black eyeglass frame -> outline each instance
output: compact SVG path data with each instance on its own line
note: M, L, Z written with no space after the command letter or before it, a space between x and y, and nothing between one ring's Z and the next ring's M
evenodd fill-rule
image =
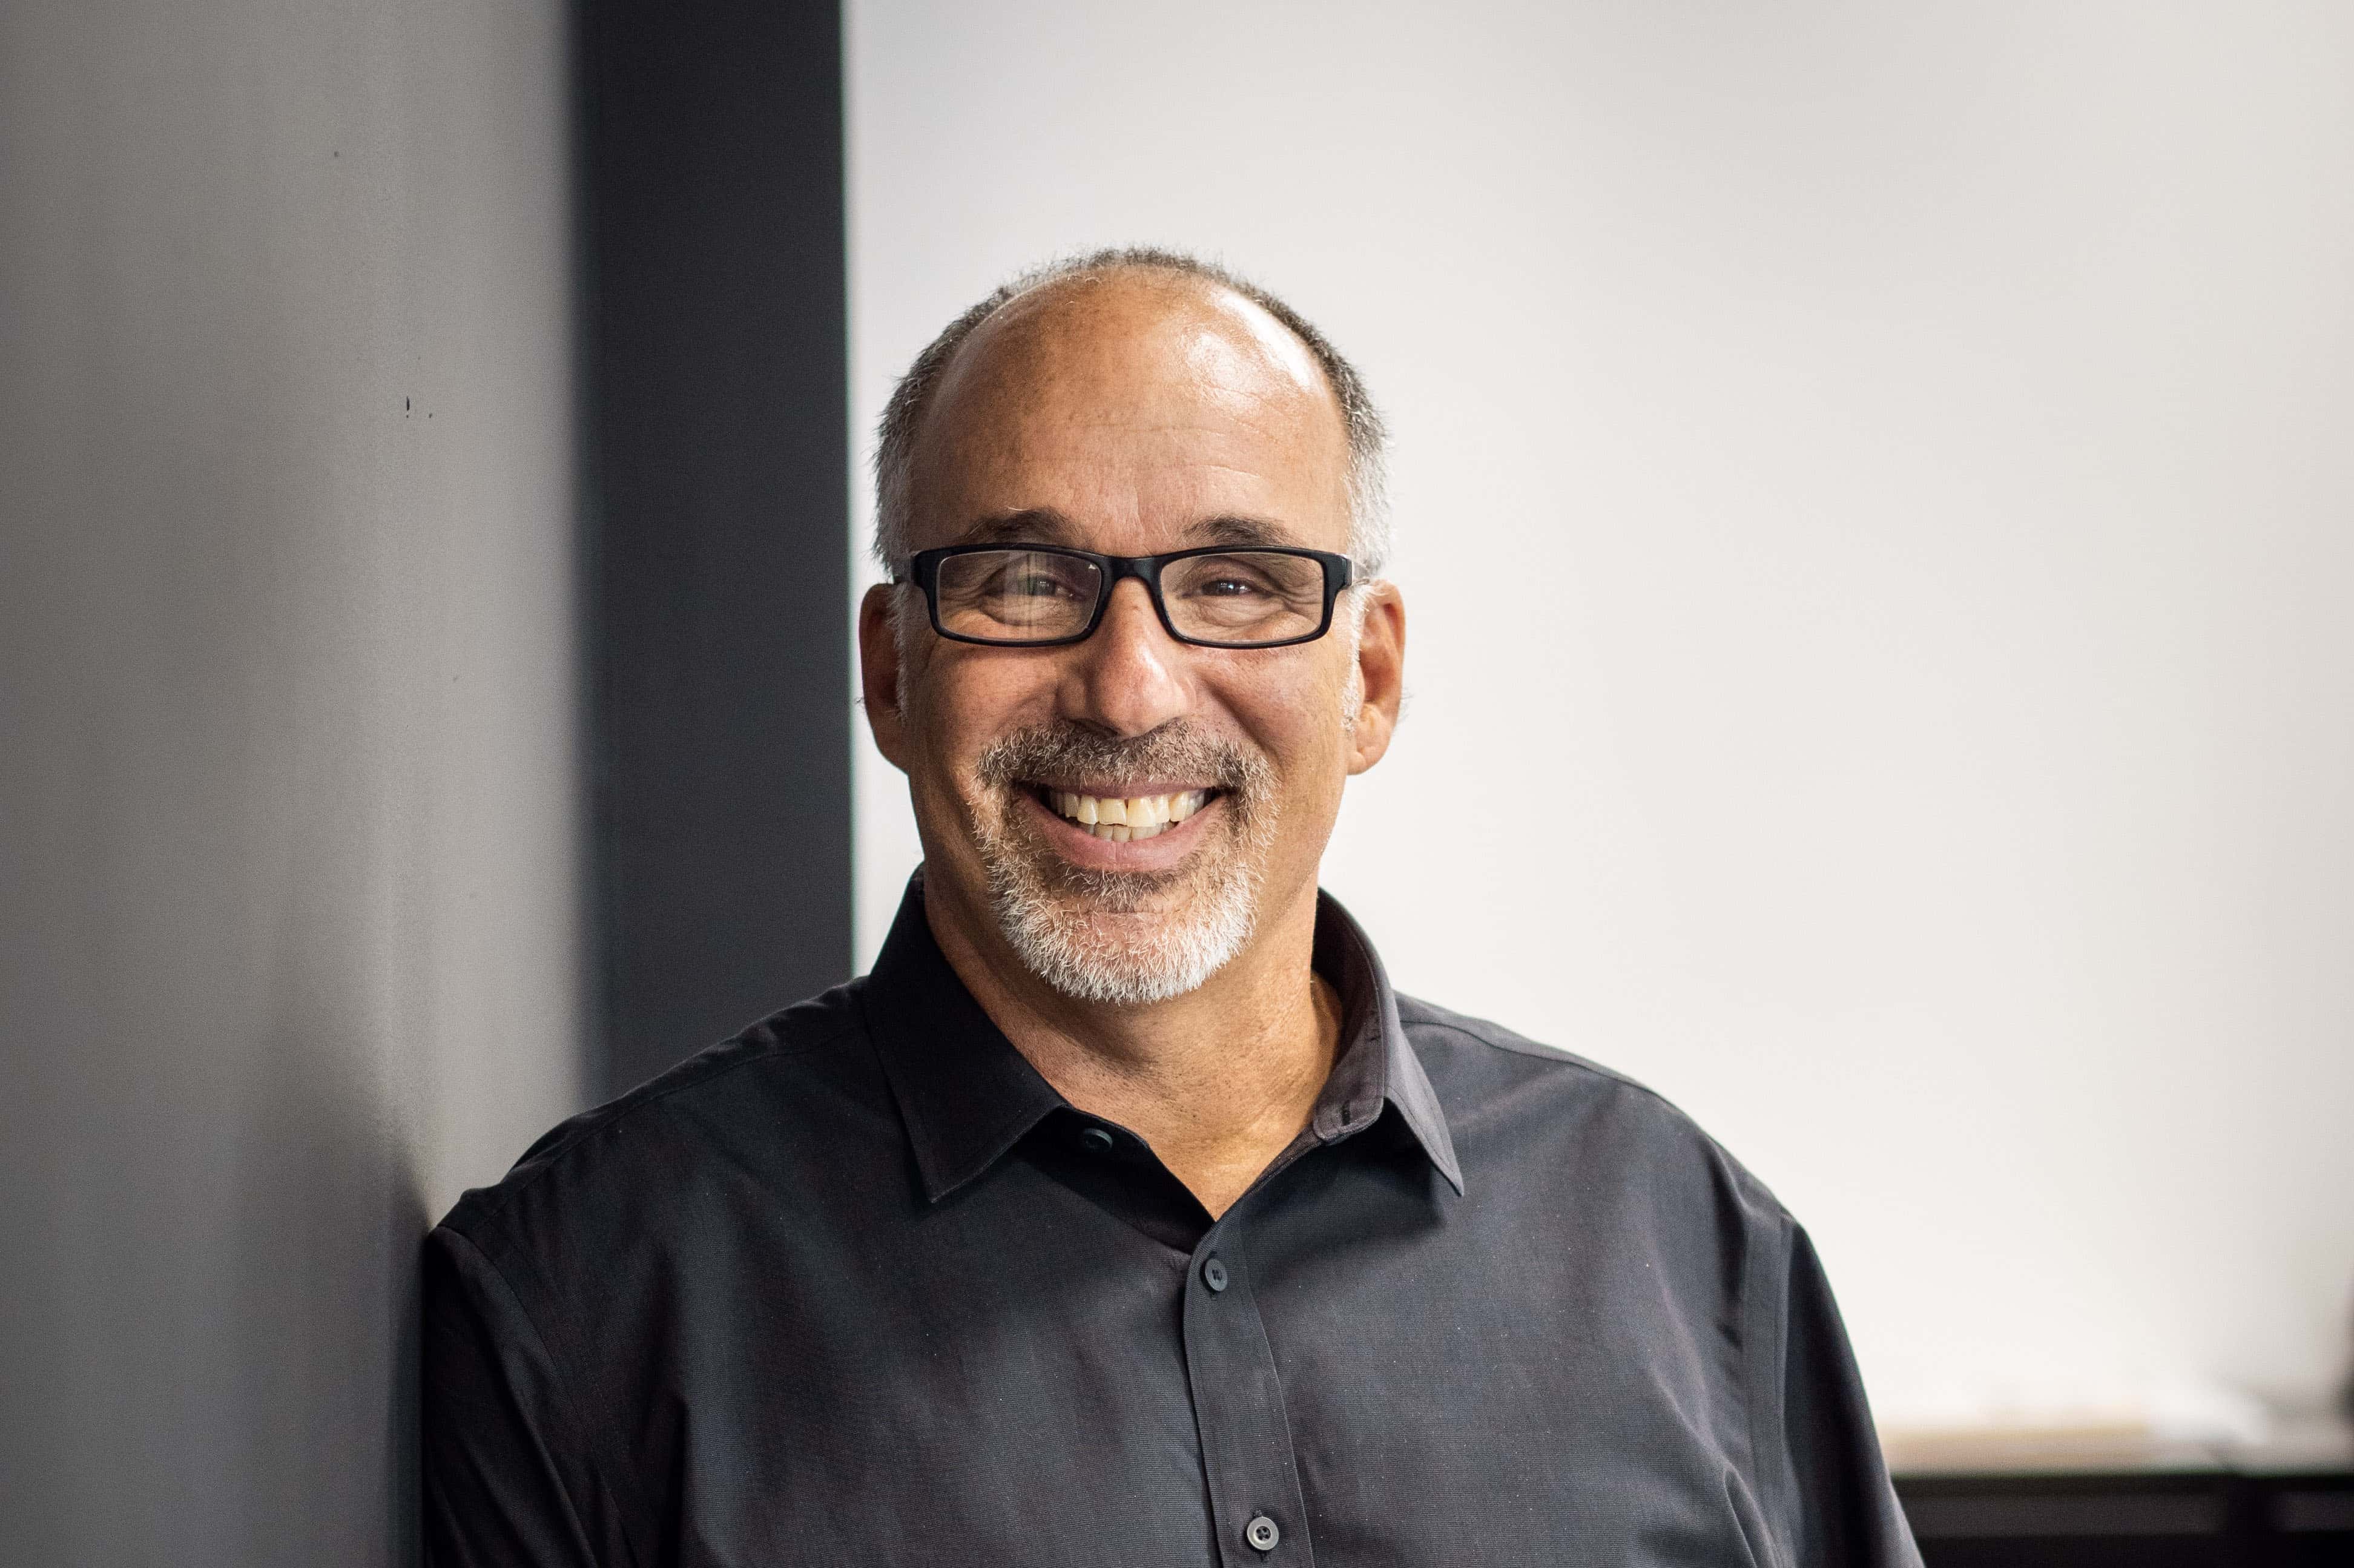
M1353 584L1353 563L1346 555L1291 546L1212 545L1149 556L1117 556L1060 546L1019 544L975 544L939 547L913 553L905 574L894 575L894 583L912 582L924 592L932 630L944 639L980 646L1023 648L1062 646L1084 641L1097 630L1119 582L1131 577L1142 583L1164 630L1175 641L1191 646L1251 651L1287 647L1317 641L1330 632L1339 595ZM1168 564L1194 556L1271 553L1315 561L1324 575L1321 617L1314 631L1274 641L1222 641L1185 635L1173 625L1161 593L1161 573ZM939 620L938 585L941 564L951 557L987 552L1020 552L1076 558L1095 565L1104 582L1085 628L1074 633L1055 638L1007 640L970 636L948 630Z

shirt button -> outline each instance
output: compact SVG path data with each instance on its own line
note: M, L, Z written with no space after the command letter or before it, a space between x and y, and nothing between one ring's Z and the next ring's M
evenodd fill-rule
M1205 1262L1202 1270L1203 1279L1212 1292L1221 1292L1227 1287L1230 1278L1228 1270L1221 1259L1214 1255Z
M1089 1127L1081 1133L1079 1140L1083 1149L1090 1154L1102 1155L1110 1152L1116 1140L1111 1133L1101 1127Z
M1279 1527L1270 1517L1262 1514L1252 1519L1245 1528L1245 1539L1251 1547L1262 1552L1269 1552L1278 1545L1281 1538Z

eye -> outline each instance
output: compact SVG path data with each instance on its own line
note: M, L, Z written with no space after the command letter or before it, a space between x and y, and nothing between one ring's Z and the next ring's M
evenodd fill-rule
M977 588L989 597L1002 600L1042 600L1076 598L1080 589L1055 567L1038 566L1034 556L1030 565L1009 564L992 572Z

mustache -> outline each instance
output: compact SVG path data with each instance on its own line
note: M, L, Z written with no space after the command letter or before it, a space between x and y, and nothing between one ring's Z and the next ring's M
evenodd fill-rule
M1265 759L1232 742L1180 718L1139 736L1121 737L1068 724L1037 726L1013 732L986 747L977 760L976 770L981 782L998 789L1042 779L1080 777L1202 779L1235 796L1239 806L1255 803L1267 793L1274 771Z

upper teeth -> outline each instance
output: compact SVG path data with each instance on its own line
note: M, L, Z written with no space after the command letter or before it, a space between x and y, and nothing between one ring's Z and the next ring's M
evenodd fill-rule
M1089 829L1097 837L1121 842L1152 837L1190 818L1207 802L1207 790L1190 790L1154 796L1127 798L1103 797L1049 789L1046 796L1061 814Z

